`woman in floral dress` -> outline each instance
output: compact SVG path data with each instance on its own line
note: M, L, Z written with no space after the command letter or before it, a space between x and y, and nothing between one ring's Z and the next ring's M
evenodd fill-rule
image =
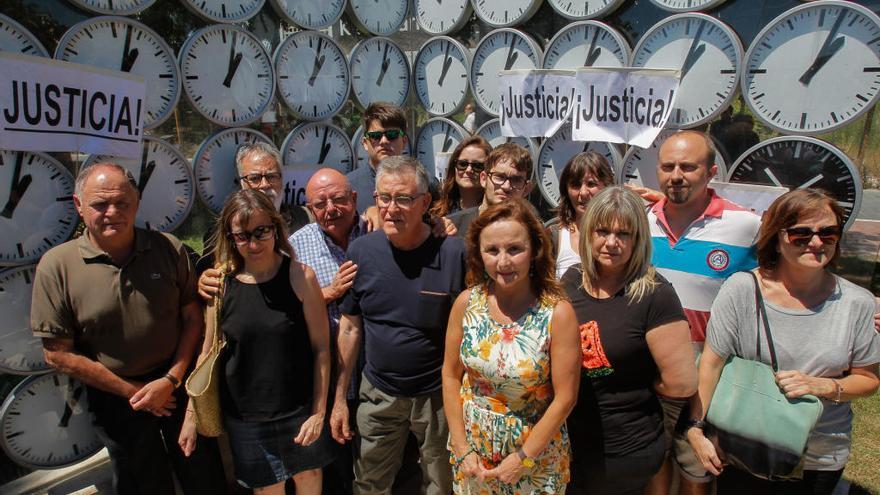
M576 400L581 356L575 315L555 278L553 252L547 235L531 206L519 199L488 208L472 224L467 236L469 289L460 295L453 306L447 331L443 377L444 407L450 431L449 450L454 476L454 493L464 495L500 494L509 495L563 494L569 477L569 443L564 423Z

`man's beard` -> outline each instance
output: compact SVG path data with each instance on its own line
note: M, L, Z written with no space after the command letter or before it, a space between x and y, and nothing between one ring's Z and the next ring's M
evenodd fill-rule
M269 189L261 191L265 194L272 200L274 206L275 206L276 210L280 211L280 208L283 201L283 196L277 194L274 189Z

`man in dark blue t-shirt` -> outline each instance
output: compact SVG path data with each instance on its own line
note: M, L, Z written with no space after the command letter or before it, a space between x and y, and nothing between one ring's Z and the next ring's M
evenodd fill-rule
M365 343L366 359L356 422L360 439L355 467L354 494L389 493L395 474L400 467L407 434L411 431L418 439L423 473L423 494L448 495L451 491L451 473L446 446L448 431L442 406L441 373L446 325L452 302L464 287L465 266L463 242L456 237L434 238L422 218L431 203L426 170L414 159L402 156L383 159L377 171L376 198L383 229L357 239L350 245L347 255L359 268L351 288L340 303L341 318L338 340L340 371L335 391L337 397L330 420L333 437L342 444L352 438L345 397L362 335Z

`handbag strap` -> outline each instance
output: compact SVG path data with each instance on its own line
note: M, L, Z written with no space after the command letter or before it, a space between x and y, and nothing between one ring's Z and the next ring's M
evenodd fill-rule
M756 316L757 333L756 338L756 351L757 359L760 360L761 353L760 338L760 333L761 323L762 321L771 361L771 366L774 372L778 371L777 359L765 306L761 291L759 282L754 272L748 271L753 279L755 286Z
M224 264L217 267L221 272L221 284L218 293L214 295L212 309L214 314L213 323L213 339L212 346L219 347L223 345L225 341L225 337L220 327L221 307L223 298L225 294L227 271L226 265Z

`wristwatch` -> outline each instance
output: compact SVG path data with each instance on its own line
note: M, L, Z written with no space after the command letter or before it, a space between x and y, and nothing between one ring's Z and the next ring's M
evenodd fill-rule
M525 454L525 453L521 447L517 452L519 458L522 466L528 469L534 468L535 464L534 459Z

